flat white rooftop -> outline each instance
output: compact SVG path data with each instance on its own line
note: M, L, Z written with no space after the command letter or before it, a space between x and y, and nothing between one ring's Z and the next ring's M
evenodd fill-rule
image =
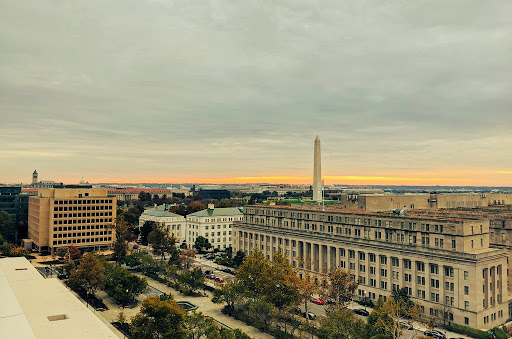
M115 334L99 319L56 278L44 279L31 264L23 257L0 259L0 310L0 338L52 338L83 339L100 338L118 338Z

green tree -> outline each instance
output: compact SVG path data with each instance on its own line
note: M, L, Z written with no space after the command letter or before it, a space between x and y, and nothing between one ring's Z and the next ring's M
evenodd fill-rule
M329 279L329 282L323 294L325 298L334 301L334 304L330 305L330 309L337 311L346 308L347 303L351 301L353 297L355 290L357 289L358 283L354 278L350 276L349 272L344 270L340 268L334 268L336 269L331 269L328 275Z
M235 304L242 298L243 290L241 284L236 280L230 280L226 282L218 288L214 290L212 300L212 302L216 303L220 303L225 302L230 311L234 310Z
M240 250L239 251L238 250L233 258L233 264L235 267L239 267L243 262L244 261L246 256L244 252Z
M206 238L202 236L198 236L196 239L194 246L195 249L199 252L205 249L207 250L211 248L212 246Z
M406 317L410 322L419 320L419 314L421 314L421 308L417 305L413 303L412 305L405 303L401 300L397 301L391 297L384 303L378 302L372 313L368 316L368 329L370 337L382 339L397 339L402 337L404 329L400 324L401 318Z
M136 316L132 318L132 323L131 330L134 338L143 339L178 339L185 338L186 331L183 326L185 318L185 312L177 305L175 301L169 299L161 300L159 297L154 296L146 298L143 302L141 310Z
M141 240L142 244L147 245L148 243L148 235L156 228L157 224L153 221L145 221L140 231L140 242Z
M264 295L267 284L265 280L267 272L270 270L270 263L265 258L262 252L256 248L244 261L242 265L239 267L237 277L243 289L249 298L252 298L257 296Z
M391 296L400 306L401 309L403 313L401 316L406 316L409 311L408 310L413 308L414 307L414 303L410 298L407 287L403 287L405 288L397 289L393 289Z
M122 267L115 267L107 276L105 282L105 289L108 294L121 305L127 305L134 301L134 298L146 290L148 285L146 279L137 276L132 274Z
M176 240L174 237L170 236L168 232L161 225L157 225L157 227L150 232L148 236L148 242L153 247L153 251L156 255L160 255L162 257L162 261L165 260L165 254L170 252L175 245Z
M69 278L69 282L71 286L84 288L86 292L86 296L87 302L89 294L94 294L95 291L103 286L105 281L105 268L97 256L91 253L86 253L78 266L72 270Z
M65 259L69 259L67 258L68 252L68 248L64 247L59 247L58 249L57 247L56 253L58 257L64 257Z
M205 280L203 273L199 270L186 270L180 275L179 280L180 284L181 284L192 293L193 293L204 285L204 278Z
M329 313L320 319L320 324L318 332L318 339L364 339L369 338L367 331L365 322L361 319L355 316L353 312L347 309Z
M264 289L264 295L266 300L274 305L278 309L283 309L293 304L295 304L299 297L299 290L297 284L297 279L296 272L283 253L279 250L274 254L269 267L264 273L263 277Z
M0 211L0 235L5 239L13 239L16 230L15 228L15 224L14 220L11 215L10 215L5 211Z
M113 259L119 264L125 261L128 249L128 240L130 237L130 226L129 222L125 219L123 215L117 217L115 224L113 227L115 231L116 237L114 242L113 255Z

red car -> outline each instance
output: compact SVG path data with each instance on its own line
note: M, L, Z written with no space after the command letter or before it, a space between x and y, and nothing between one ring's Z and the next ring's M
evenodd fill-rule
M324 300L320 298L312 298L310 301L315 304L322 305L326 304L325 303L325 300Z
M222 282L220 283L224 282L224 279L220 277L216 277L215 280L217 282Z

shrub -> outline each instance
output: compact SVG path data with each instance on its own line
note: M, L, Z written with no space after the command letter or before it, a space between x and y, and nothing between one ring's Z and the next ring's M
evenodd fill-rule
M488 339L488 334L487 332L476 329L466 326L460 325L453 323L446 328L449 330L458 333L467 335L474 338L481 339Z

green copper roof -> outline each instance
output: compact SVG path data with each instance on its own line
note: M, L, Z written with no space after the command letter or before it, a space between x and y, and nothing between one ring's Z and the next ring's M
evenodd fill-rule
M227 208L222 208L206 209L193 213L187 215L187 217L190 216L200 217L213 216L239 216L243 214L243 207L231 207Z
M183 218L183 216L173 213L169 212L168 210L170 206L171 205L165 204L157 206L146 210L142 213L145 215L153 216L158 217L176 217Z

